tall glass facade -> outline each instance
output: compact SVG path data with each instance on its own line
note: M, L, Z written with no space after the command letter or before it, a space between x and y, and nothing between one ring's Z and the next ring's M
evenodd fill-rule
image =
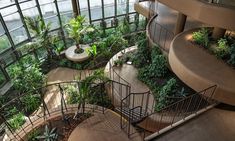
M67 39L64 27L69 20L73 17L73 9L72 0L0 0L0 86L2 86L10 80L7 71L11 65L21 58L25 54L20 54L15 51L17 48L25 44L33 39L35 37L30 32L25 22L24 17L34 17L39 16L47 23L51 22L51 34L61 34L61 43L66 46ZM115 21L125 19L123 18L127 18L131 24L139 16L134 10L134 4L135 0L75 0L78 7L78 13L86 17L87 22L98 26L105 25L104 30L115 27ZM43 50L39 50L31 54L39 56L43 59Z

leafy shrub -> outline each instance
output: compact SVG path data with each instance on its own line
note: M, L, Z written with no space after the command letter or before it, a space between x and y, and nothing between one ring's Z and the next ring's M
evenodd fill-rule
M68 104L75 104L79 102L80 96L79 98L79 93L78 88L77 88L73 85L68 85L70 86L66 87L66 92L68 95L68 99L67 100Z
M27 140L30 141L38 141L40 140L36 138L40 135L40 134L39 130L36 129L29 133L28 137L27 135Z
M153 60L155 56L159 55L163 54L162 53L159 46L154 46L151 51L151 59Z
M209 32L207 28L203 28L198 31L196 32L193 32L192 39L193 37L194 42L206 48L208 47L209 43Z
M138 68L144 67L145 65L149 63L150 59L150 51L148 47L148 43L147 39L145 39L138 42L138 49L136 53L134 58L133 59L133 65Z
M148 66L144 67L140 69L139 68L138 77L139 78L143 80L152 79L166 76L167 72L168 74L167 62L165 56L161 55L155 55L153 59L151 64Z
M117 59L119 60L115 60L114 63L115 66L120 66L124 64L122 63L124 63L122 59Z
M230 60L229 58L228 63L234 66L235 66L235 44L233 44L230 49L230 54L229 52L230 56Z
M149 72L149 77L164 77L167 73L168 72L167 63L166 57L163 55L156 55L155 57L154 55L152 62L148 68Z
M156 103L155 110L158 111L165 107L169 102L167 98L171 96L174 96L175 95L177 91L177 87L178 87L176 79L172 78L171 79L167 81L167 83L163 86L161 90L160 90L158 95L156 95L157 102Z
M219 58L223 58L227 56L229 53L229 48L227 42L227 40L222 38L218 40L218 45L215 49L214 51L215 55Z
M23 98L22 96L22 101L24 108L25 111L27 115L31 114L31 112L34 112L40 105L40 99L39 95L29 94L25 95Z
M25 123L25 119L23 114L22 113L18 113L18 114L13 115L11 119L9 120L8 121L8 122L12 128L13 130L17 130L18 129Z

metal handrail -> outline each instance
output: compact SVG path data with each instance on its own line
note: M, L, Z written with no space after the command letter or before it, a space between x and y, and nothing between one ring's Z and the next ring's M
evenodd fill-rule
M159 110L159 112L162 111L167 110L165 109L169 109L169 107L171 107L177 104L186 100L186 99L190 99L196 95L201 95L201 93L213 88L214 88L212 95L213 93L214 95L214 92L217 87L217 85L212 85L214 86L211 86L207 88L196 93L182 99L171 104L166 107L163 108ZM157 112L153 112L155 113L151 113L150 115L147 116L150 116L156 114Z
M146 137L145 136L145 140L150 140L163 133L171 129L200 114L201 113L206 111L214 106L218 103L217 101L213 99L214 94L217 87L217 85L213 85L199 92L189 96L185 98L167 106L161 109L146 116L147 117L153 117L150 119L146 119L145 124L142 128L144 128L146 132L147 131L148 131L150 125L152 127L154 124L155 129L154 133ZM153 124L151 120L155 121ZM148 123L151 122L150 124Z

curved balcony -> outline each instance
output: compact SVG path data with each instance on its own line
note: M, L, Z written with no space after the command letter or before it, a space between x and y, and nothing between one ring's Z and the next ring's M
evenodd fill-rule
M171 44L169 55L169 61L172 71L186 84L190 87L197 91L205 87L213 85L217 85L217 88L215 92L214 99L218 100L218 101L232 105L235 105L235 70L233 69L223 62L219 60L214 56L208 53L203 49L198 47L190 41L192 34L196 29L194 29L182 33L175 37Z
M174 33L170 31L157 22L156 18L157 18L158 15L157 14L153 16L149 21L146 28L146 32L147 38L148 38L151 45L152 46L159 46L163 52L167 53L169 52L171 42L174 37Z
M176 10L194 19L199 21L210 25L214 27L218 27L234 31L235 29L234 18L235 20L235 9L232 5L232 7L228 6L223 6L218 4L210 3L204 1L196 0L186 0L188 1L183 0L179 0L176 2L173 0L160 0L158 1L170 7L171 8Z

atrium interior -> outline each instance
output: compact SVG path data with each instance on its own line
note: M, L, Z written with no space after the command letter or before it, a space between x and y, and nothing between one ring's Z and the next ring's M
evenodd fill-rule
M176 0L125 0L0 0L0 141L137 141L234 141L235 136L235 0Z

